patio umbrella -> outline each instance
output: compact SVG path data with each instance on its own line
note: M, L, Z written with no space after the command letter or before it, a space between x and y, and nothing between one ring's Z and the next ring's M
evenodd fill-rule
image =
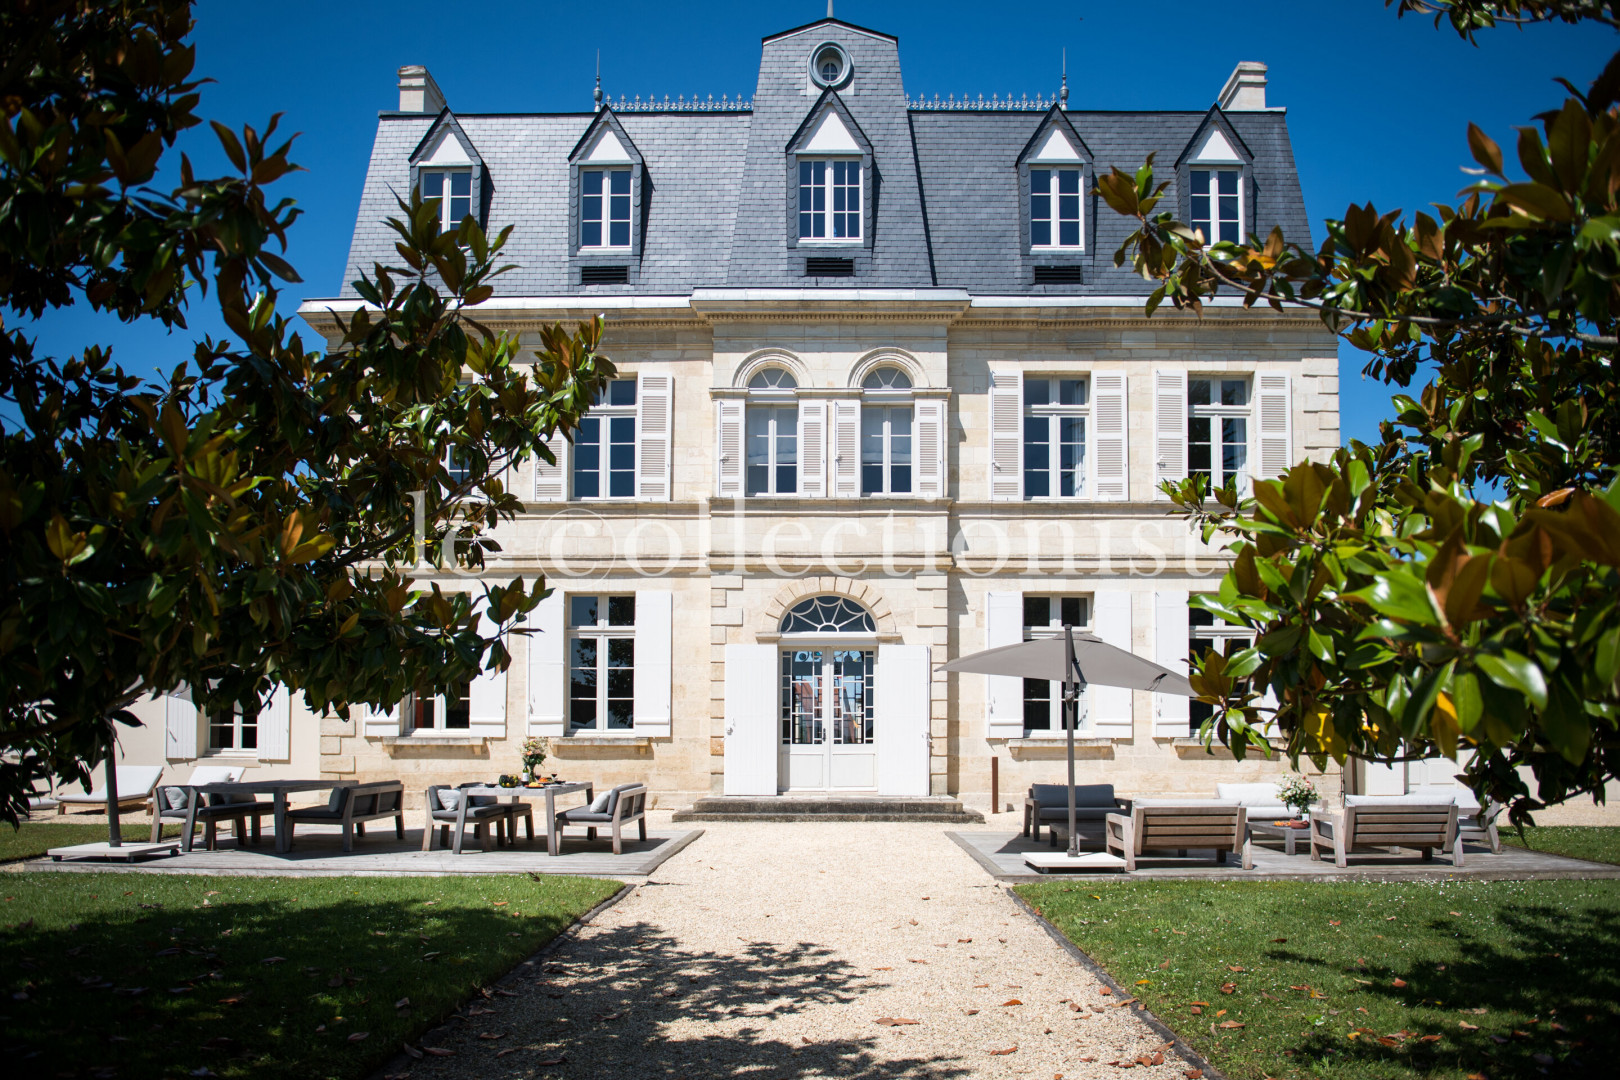
M942 665L940 670L1037 679L1063 683L1068 772L1068 795L1069 857L1078 857L1078 840L1076 828L1074 733L1080 689L1087 684L1109 686L1187 697L1197 696L1187 678L1086 633L1077 634L1067 626L1063 637L1034 640L977 652Z

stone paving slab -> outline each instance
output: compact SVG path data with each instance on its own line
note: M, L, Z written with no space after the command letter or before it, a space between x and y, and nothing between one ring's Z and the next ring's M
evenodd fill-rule
M200 836L192 852L128 863L86 859L56 862L46 858L13 865L9 868L63 872L129 870L133 872L269 876L353 875L362 876L510 874L518 873L559 874L617 877L643 877L653 873L662 863L703 834L701 829L679 830L649 828L647 841L624 839L622 855L613 855L608 837L593 841L571 834L565 838L561 856L552 857L546 852L544 838L483 852L471 838L459 857L448 850L421 851L421 829L407 829L405 841L397 840L388 821L355 839L352 853L341 851L341 829L322 825L300 825L292 852L277 855L268 830L260 846L237 847L234 838L221 837L216 852L205 851Z
M1465 866L1455 867L1448 856L1438 855L1425 864L1417 851L1388 854L1374 852L1350 856L1349 866L1340 870L1328 857L1319 862L1310 860L1308 845L1300 845L1292 857L1283 853L1281 840L1257 840L1253 846L1254 869L1244 871L1237 856L1229 854L1225 865L1216 865L1211 852L1190 852L1188 858L1140 856L1136 872L1042 874L1031 870L1024 862L1025 853L1055 851L1044 838L1038 842L1024 837L1019 832L955 831L946 834L988 873L1000 881L1017 883L1054 880L1058 878L1095 879L1143 878L1229 880L1310 880L1335 881L1455 879L1492 880L1584 879L1620 879L1620 866L1591 862L1504 845L1500 854L1492 854L1487 846L1465 845Z

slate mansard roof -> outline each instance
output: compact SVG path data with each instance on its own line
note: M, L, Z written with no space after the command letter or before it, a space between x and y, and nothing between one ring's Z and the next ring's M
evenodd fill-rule
M732 111L626 111L612 113L643 162L641 243L632 285L581 285L573 250L571 156L600 114L386 113L380 116L341 295L353 298L352 281L376 262L398 262L385 218L398 214L394 199L411 188L411 160L430 131L451 114L484 165L485 223L490 232L514 225L506 255L518 268L496 280L498 296L684 294L698 288L949 287L987 295L1134 295L1149 287L1127 269L1114 269L1113 254L1133 225L1092 195L1086 200L1089 234L1078 283L1034 284L1021 230L1024 207L1018 162L1049 112L917 109L905 96L895 38L828 20L766 39L752 108ZM854 73L837 98L873 149L869 251L854 280L806 278L805 254L830 254L790 244L788 146L824 95L808 80L808 55L828 40L845 48ZM1180 207L1176 164L1205 123L1224 124L1245 150L1252 187L1244 228L1263 237L1275 224L1300 243L1311 236L1283 111L1090 112L1074 108L1062 113L1089 152L1094 176L1116 165L1132 172L1153 152L1158 179L1172 181L1166 207Z

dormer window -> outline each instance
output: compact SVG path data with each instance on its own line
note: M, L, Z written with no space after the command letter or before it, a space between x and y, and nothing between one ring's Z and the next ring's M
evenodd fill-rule
M1241 199L1239 194L1241 174L1239 168L1192 168L1190 172L1190 224L1193 229L1202 231L1207 243L1227 242L1240 243L1243 230Z
M1052 168L1043 166L1030 168L1030 226L1031 246L1037 248L1078 248L1081 244L1081 182L1082 172L1081 168Z
M471 213L472 172L471 168L455 169L434 169L424 168L419 171L423 201L438 200L439 204L441 231L446 232L459 228L460 222Z
M580 248L628 248L631 243L631 195L632 169L628 166L613 168L580 168Z
M861 236L862 202L862 171L860 158L850 159L800 159L799 167L799 239L804 240L859 240Z
M1054 255L1082 255L1086 246L1085 200L1090 152L1061 111L1054 109L1039 125L1018 162L1023 185L1026 254L1049 258ZM1079 282L1081 265L1059 259L1058 265L1035 266L1033 276L1037 284Z

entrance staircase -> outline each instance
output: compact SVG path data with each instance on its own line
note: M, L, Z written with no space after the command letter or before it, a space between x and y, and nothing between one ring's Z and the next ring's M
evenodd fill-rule
M956 824L983 824L980 812L964 808L959 799L947 796L915 797L886 797L867 795L818 795L791 794L772 797L715 796L698 799L690 809L675 811L673 822L768 821L778 822L811 821L933 822Z

